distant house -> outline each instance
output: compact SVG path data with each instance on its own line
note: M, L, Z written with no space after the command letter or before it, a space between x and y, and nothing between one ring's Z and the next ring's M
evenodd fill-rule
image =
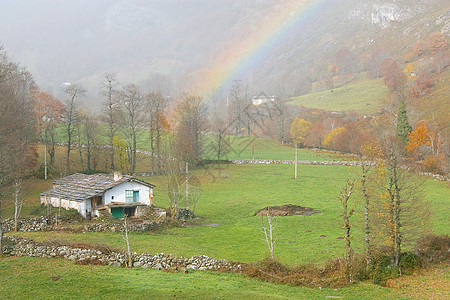
M256 106L266 103L270 102L274 102L275 100L275 96L268 96L263 92L262 92L258 95L253 97L252 100L252 104Z
M126 214L129 216L138 216L145 210L143 208L153 204L153 185L133 177L116 172L113 174L99 174L87 175L78 173L56 180L53 184L53 188L45 192L40 195L40 200L42 204L50 204L55 207L70 208L76 209L85 218L89 218L99 216L100 211L105 210L109 212L116 218L121 218Z

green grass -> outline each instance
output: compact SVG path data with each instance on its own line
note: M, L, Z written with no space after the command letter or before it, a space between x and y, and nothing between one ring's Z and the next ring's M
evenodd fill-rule
M267 138L257 138L229 136L230 144L230 151L220 159L226 160L251 159L253 151L254 159L289 160L293 160L295 156L295 151L293 147L282 145L271 139ZM319 161L342 160L348 160L349 158L343 155L338 155L333 153L321 152L305 149L299 149L299 160L314 160ZM216 154L211 149L214 141L211 135L206 135L203 139L204 151L203 158L213 160L217 159ZM149 135L147 130L140 130L137 142L137 148L146 151L150 151ZM62 142L66 141L66 134L63 127L61 126L57 128L57 141ZM71 151L71 160L76 162L73 167L75 170L79 162L79 154L77 148ZM151 158L142 154L147 164L146 169L141 171L148 171ZM59 157L65 158L65 148L60 148ZM98 141L101 144L107 144L108 142L105 136ZM100 161L99 166L101 167L105 164ZM143 168L138 167L139 171Z
M312 93L293 98L289 104L293 105L309 107L310 108L317 108L332 111L345 111L354 110L361 113L374 113L383 106L384 100L388 98L389 94L387 87L383 84L383 79L374 79L329 90Z
M199 226L172 228L163 232L132 234L130 240L133 251L153 253L161 252L188 257L201 254L224 259L251 262L264 258L268 253L265 243L261 239L260 218L252 215L258 210L270 205L294 204L311 207L323 212L310 216L280 217L277 229L278 240L275 249L275 254L282 262L290 264L311 263L321 264L326 260L343 254L343 241L337 238L343 235L340 214L341 209L337 196L346 179L354 176L355 168L340 166L299 166L299 179L293 180L293 167L285 165L222 165L222 169L205 169L196 171L203 184L203 192L195 213L203 218L200 223L219 223L218 227ZM439 234L447 234L450 226L446 213L450 207L449 198L449 190L445 183L426 179L426 198L432 202L434 233ZM118 233L84 233L74 234L61 232L18 233L39 240L45 240L49 238L81 242L106 244L118 248L124 249L122 235ZM155 192L155 205L162 207L168 207L167 186L162 176L145 179L156 185ZM362 224L355 224L352 230L354 237L352 245L362 248ZM354 220L362 217L362 203L355 198L351 201L356 203L357 212Z
M100 266L86 266L76 265L71 262L58 259L30 258L9 258L0 260L0 294L2 299L85 299L89 298L102 299L248 299L323 299L327 296L342 297L346 299L406 299L400 290L385 288L369 283L365 283L339 289L318 289L294 287L269 283L245 278L239 274L209 272L177 273L167 273L159 271L144 269L129 269Z
M260 138L242 137L230 136L231 150L228 154L224 155L223 159L233 160L244 159L252 159L252 151L255 159L280 160L294 160L295 156L295 149L291 146L282 145L268 138ZM348 160L348 157L331 153L310 150L308 149L298 149L298 160L312 160L319 161L342 160ZM204 155L204 159L217 159L214 152L207 151ZM204 140L205 146L212 142L211 136L206 136ZM208 149L209 147L204 147Z

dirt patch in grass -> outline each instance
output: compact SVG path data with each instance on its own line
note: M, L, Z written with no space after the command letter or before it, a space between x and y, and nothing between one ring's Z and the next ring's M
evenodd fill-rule
M307 216L318 213L321 213L321 211L315 210L313 208L307 207L297 206L299 205L286 204L288 205L278 206L272 206L266 207L260 210L255 213L255 216L266 216L269 211L272 216L286 216L303 215Z

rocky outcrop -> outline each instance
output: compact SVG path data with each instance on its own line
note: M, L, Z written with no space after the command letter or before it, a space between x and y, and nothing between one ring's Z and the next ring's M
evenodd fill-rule
M5 236L7 244L4 248L4 254L8 256L23 256L53 258L60 258L69 260L84 264L93 263L121 267L125 267L128 260L126 253L111 252L105 253L99 250L93 249L86 249L68 246L56 246L39 244L30 239L13 236ZM160 270L179 271L200 270L198 271L211 270L230 271L239 272L242 267L240 263L227 261L222 259L216 259L203 255L193 256L189 258L175 256L171 254L157 253L159 254L137 253L135 252L131 254L133 267L150 268Z

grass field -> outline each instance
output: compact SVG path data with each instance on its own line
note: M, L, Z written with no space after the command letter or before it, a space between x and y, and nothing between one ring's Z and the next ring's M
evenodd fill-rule
M230 142L230 147L231 151L222 158L229 160L246 159L252 159L252 151L255 159L282 160L294 160L295 156L295 149L290 145L282 145L268 138L259 138L243 137L229 136ZM334 154L325 152L315 151L307 149L298 149L298 160L311 160L319 161L342 160L349 160L348 156ZM216 154L211 151L208 151L209 147L206 147L204 155L204 159L217 159ZM204 140L205 147L210 144L208 143L212 143L211 136L206 136Z
M336 197L346 178L355 177L355 168L339 166L300 166L298 180L293 180L293 167L286 165L220 165L194 171L203 184L203 192L196 211L201 218L196 225L166 229L156 232L130 234L131 251L152 253L163 252L186 257L202 254L217 258L247 262L257 261L267 256L268 252L260 228L260 218L252 215L258 210L269 205L295 204L314 208L323 212L310 216L279 217L276 232L278 239L275 249L275 256L283 262L290 264L311 263L322 264L326 260L343 254L343 240L337 238L342 236L339 202ZM138 269L123 269L101 266L79 266L67 261L52 259L22 258L8 258L0 261L0 281L9 283L0 286L1 298L122 298L145 298L200 299L223 298L256 299L272 298L281 299L318 299L328 296L337 296L349 299L407 299L412 297L429 298L422 293L436 293L435 282L427 289L421 289L418 297L417 290L404 283L398 283L408 288L396 289L384 288L367 282L339 290L300 288L268 283L246 278L238 274L199 272L184 274ZM447 213L450 208L448 187L446 183L424 178L426 197L431 203L433 213L433 233L447 235L450 224ZM29 237L39 241L53 240L94 244L105 244L115 248L126 249L121 233L84 233L50 232L26 233L20 232L16 235ZM33 180L27 188L24 216L34 207L38 206L37 190L46 188L51 184L42 180ZM164 176L144 178L155 185L155 205L162 207L168 207L168 199ZM415 278L417 285L423 286L424 282L438 281L445 294L449 276L427 275ZM362 247L362 223L355 222L352 228L354 235L352 243L357 251ZM361 201L354 198L352 203L357 209L355 220L362 217ZM6 202L4 207L6 216L13 214L12 203ZM212 223L216 226L198 226ZM55 276L61 277L56 281L51 280Z
M157 233L132 234L130 239L133 251L154 253L159 252L171 253L178 256L191 256L199 253L218 258L248 262L260 260L268 254L260 230L260 218L252 215L258 210L270 205L294 204L311 207L323 212L309 216L280 217L277 229L278 238L275 254L282 262L290 264L310 263L322 263L327 259L342 255L342 240L336 238L342 236L340 213L340 206L337 196L346 178L354 177L354 169L341 166L301 166L299 170L300 178L293 180L293 167L285 165L223 165L221 169L205 169L196 171L203 184L203 192L196 211L201 218L200 223L214 223L218 226L193 226L173 228ZM450 224L446 213L450 207L448 188L445 183L426 179L426 198L431 201L434 212L433 231L438 234L447 234ZM62 232L47 232L45 233L18 233L23 236L28 236L37 240L56 239L76 242L101 243L123 249L124 245L121 233L100 233L70 234ZM155 204L160 207L168 207L168 201L164 177L155 177L146 179L157 186L155 190ZM352 230L355 235L353 245L361 249L361 224L355 224ZM357 210L355 220L362 217L361 204L355 196L353 200ZM6 206L4 211L12 213L12 206ZM36 198L34 205L38 205Z
M112 299L324 299L328 297L341 297L345 299L411 299L412 297L420 299L429 299L437 294L431 292L437 283L444 284L448 281L448 275L443 279L441 274L435 274L426 277L417 275L415 284L406 285L401 289L394 289L383 287L369 283L362 283L349 287L337 289L325 288L321 289L305 288L274 284L245 278L239 274L209 272L177 273L168 273L146 269L128 269L100 266L84 266L76 265L71 262L56 259L28 258L8 258L0 261L0 294L2 299ZM440 286L441 298L445 298L445 287Z
M329 90L312 93L293 98L289 104L293 105L309 107L310 108L317 108L332 111L345 111L354 110L360 113L374 113L380 109L384 103L384 100L388 98L389 94L387 87L383 84L383 79L374 79Z

